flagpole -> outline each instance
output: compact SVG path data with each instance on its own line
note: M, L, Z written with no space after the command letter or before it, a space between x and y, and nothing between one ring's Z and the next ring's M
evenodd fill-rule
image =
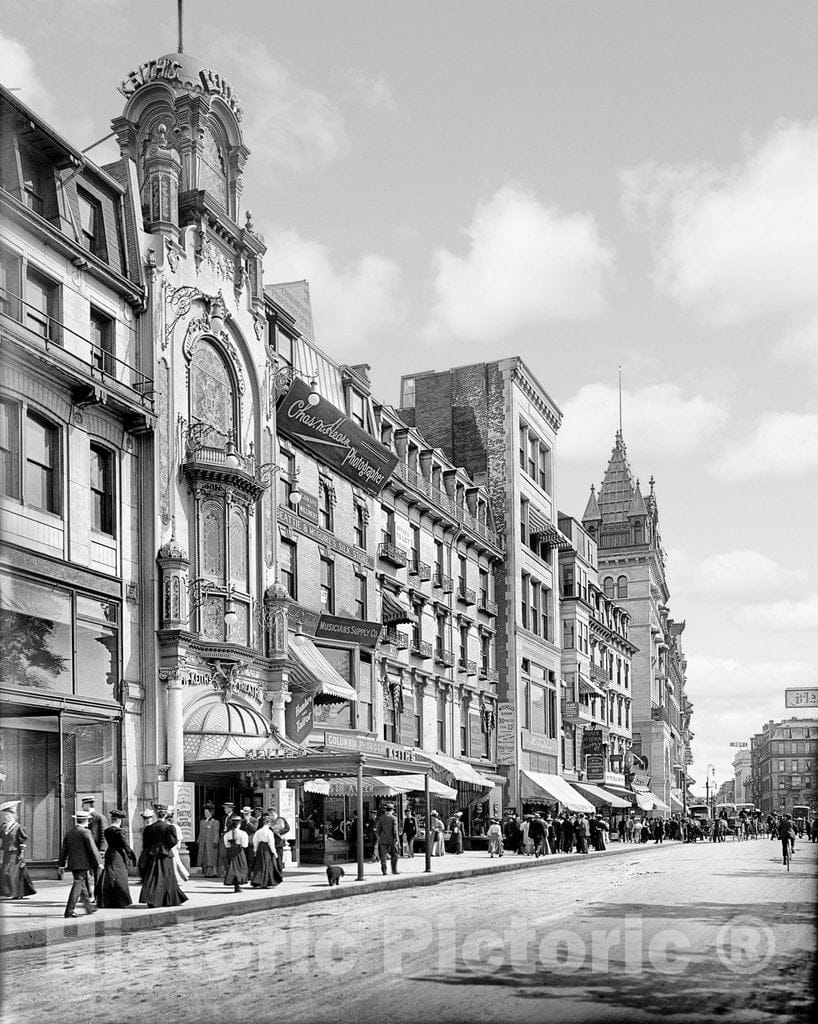
M178 47L177 49L179 53L183 53L183 4L184 0L177 0L178 20Z

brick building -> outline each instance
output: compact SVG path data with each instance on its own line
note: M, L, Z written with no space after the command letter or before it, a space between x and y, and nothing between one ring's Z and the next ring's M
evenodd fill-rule
M131 195L111 173L93 164L8 90L0 88L0 557L0 711L0 785L3 800L21 799L20 818L30 838L25 859L31 864L53 863L58 859L61 837L83 795L94 796L98 807L132 803L142 782L142 754L138 728L144 669L141 638L146 627L140 553L144 455L154 422L152 368L147 340L137 324L145 301L141 269L126 241L126 224L135 217Z
M752 801L764 814L790 812L798 805L810 806L813 817L818 811L818 718L792 718L765 723L761 731L750 739Z
M401 415L488 490L496 523L506 536L504 571L497 578L497 651L500 739L497 762L507 779L506 803L519 807L527 802L557 803L589 811L591 806L560 777L560 686L561 660L556 580L558 547L566 541L558 529L555 496L555 442L561 419L560 411L520 357L404 376L401 383Z

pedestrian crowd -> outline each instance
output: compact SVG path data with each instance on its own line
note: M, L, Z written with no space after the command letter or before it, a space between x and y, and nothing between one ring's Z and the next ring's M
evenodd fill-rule
M116 808L110 812L110 823L95 809L93 797L83 798L81 809L73 815L73 825L63 836L57 870L61 879L68 870L73 878L64 916L75 919L80 903L88 915L102 908L125 908L133 904L129 883L129 865L137 868L141 881L138 902L151 907L179 906L189 899L180 886L191 877L180 855L183 834L174 820L176 808L158 803L143 812L142 851L138 859L131 847L125 827L126 814ZM244 807L235 815L232 802L224 805L223 825L214 816L214 804L208 803L204 808L197 838L197 864L204 877L219 878L237 893L248 883L255 888L270 888L283 882L283 852L289 823L273 811ZM2 849L2 896L20 900L36 893L26 867L25 853L28 837L17 818L20 800L0 804Z

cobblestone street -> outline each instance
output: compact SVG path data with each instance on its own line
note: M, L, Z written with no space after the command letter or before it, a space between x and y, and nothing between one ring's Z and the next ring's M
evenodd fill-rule
M778 844L766 841L671 847L654 853L634 846L632 856L564 862L545 871L524 871L290 909L283 909L215 922L191 922L146 933L81 940L44 950L10 952L5 958L6 1022L37 1022L59 1005L61 1019L94 1022L146 1019L177 1024L222 1021L234 1006L243 1021L341 1022L478 1021L484 1022L697 1019L729 1015L731 1021L810 1019L815 945L815 890L818 847L802 843L790 874L781 867Z

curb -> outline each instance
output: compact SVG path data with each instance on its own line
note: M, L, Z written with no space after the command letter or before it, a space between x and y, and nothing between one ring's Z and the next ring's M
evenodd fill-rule
M125 934L191 921L205 921L250 914L277 908L286 908L354 897L371 893L427 886L468 878L519 871L543 869L569 863L591 863L601 858L621 856L628 852L673 849L671 845L626 844L588 855L574 854L549 855L539 859L526 858L502 864L496 862L459 871L443 871L427 874L400 876L361 882L351 881L343 887L323 887L315 891L276 895L260 896L234 903L225 902L196 906L186 905L168 908L148 908L117 918L98 918L95 914L73 921L60 920L28 930L0 934L0 952L47 947L75 940Z

